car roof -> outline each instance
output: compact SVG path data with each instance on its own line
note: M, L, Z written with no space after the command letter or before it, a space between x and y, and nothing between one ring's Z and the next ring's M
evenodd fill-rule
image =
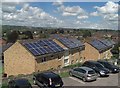
M103 60L99 60L96 62L108 62L104 60Z
M83 67L78 67L85 70L86 71L94 70L88 67L82 66Z
M59 75L55 73L51 72L43 72L45 73L41 73L41 75L47 78L52 78L59 77Z
M91 61L85 61L87 62L95 64L99 64L99 62L90 60Z
M15 79L14 82L18 85L28 85L28 83L29 83L27 79L20 78L22 79Z

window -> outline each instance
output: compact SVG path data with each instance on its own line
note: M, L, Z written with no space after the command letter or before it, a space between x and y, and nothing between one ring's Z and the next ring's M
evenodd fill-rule
M61 56L58 55L58 59L61 59Z
M94 70L90 70L89 72L88 70L88 74L95 74L95 71Z
M59 70L61 67L61 65L59 65L58 68Z
M46 60L45 56L43 59L42 57L42 62L45 62Z
M52 54L51 57L54 57Z
M78 63L78 59L77 58L76 63Z
M64 62L67 63L68 63L68 59L65 59Z
M71 64L73 64L74 60L73 61L72 59Z
M82 69L80 69L81 74L82 73L86 73L86 71Z

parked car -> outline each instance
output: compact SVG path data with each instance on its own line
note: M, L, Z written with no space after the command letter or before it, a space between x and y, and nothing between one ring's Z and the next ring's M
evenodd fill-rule
M8 84L8 88L32 88L32 87L28 80L26 79L17 79L13 80L10 80Z
M114 65L109 63L109 62L101 60L98 60L100 61L96 61L100 63L105 67L110 70L111 73L118 73L119 71L119 67L118 67Z
M78 68L71 69L69 72L70 75L73 76L80 78L84 81L92 81L97 79L97 75L95 71L93 69L86 67L76 67Z
M44 73L39 73L35 75L34 74L33 81L34 79L34 84L36 84L41 87L44 87L47 88L45 87L54 88L62 87L63 86L63 82L61 78L58 74L51 72L42 72Z
M98 72L98 76L109 76L109 70L103 66L103 65L98 62L94 61L88 61L84 62L82 66L85 66L93 69L93 71L94 69L97 74Z

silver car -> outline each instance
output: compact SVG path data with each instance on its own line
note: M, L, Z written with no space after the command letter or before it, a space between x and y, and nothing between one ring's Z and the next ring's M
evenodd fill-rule
M93 69L86 67L76 67L78 68L71 69L69 72L70 76L74 76L83 80L84 81L92 81L97 79L97 74Z

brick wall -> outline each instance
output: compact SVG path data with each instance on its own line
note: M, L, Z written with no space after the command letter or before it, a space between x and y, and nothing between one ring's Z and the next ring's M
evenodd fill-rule
M60 57L58 60L58 54L54 54L54 55L51 56L53 57L49 56L45 57L47 61L43 62L41 62L41 61L43 57L39 58L36 59L36 72L49 70L52 69L56 69L64 67L63 66L63 55L61 54L59 54L59 58Z
M35 57L30 53L18 42L17 42L14 44L8 49L4 52L4 73L7 73L8 76L11 75L26 74L30 74L34 72L35 70Z
M87 43L85 43L85 49L84 54L85 60L97 60L98 59L100 54L99 54L98 50L94 48L94 47Z

